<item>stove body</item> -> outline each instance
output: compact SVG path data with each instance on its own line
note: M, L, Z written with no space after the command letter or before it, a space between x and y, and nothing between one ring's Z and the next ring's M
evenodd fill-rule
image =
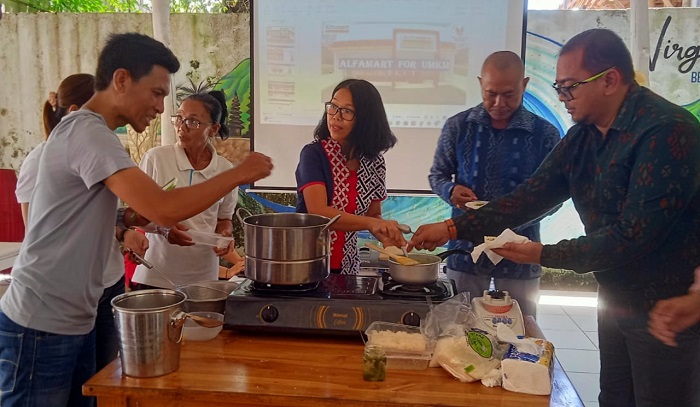
M225 322L228 327L241 330L289 332L306 332L313 331L326 334L345 334L354 335L363 331L374 321L390 322L418 326L429 310L429 302L436 303L442 302L454 296L456 291L453 280L443 279L427 286L406 287L391 280L386 272L378 275L347 275L333 274L318 284L307 286L268 286L247 279L231 293L226 302Z

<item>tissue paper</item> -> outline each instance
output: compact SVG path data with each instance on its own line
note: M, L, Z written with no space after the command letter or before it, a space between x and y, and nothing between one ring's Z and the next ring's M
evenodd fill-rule
M497 324L496 334L500 342L505 342L514 345L517 351L521 353L534 355L540 357L544 349L539 340L532 338L518 338L511 328L502 323Z
M540 339L534 340L543 347L543 353L539 356L520 352L511 344L501 363L501 368L503 376L502 387L507 390L515 392L537 395L549 395L551 392L551 387L553 368L554 348L550 342Z
M527 237L519 235L514 232L510 229L505 229L499 236L492 240L490 239L485 239L485 242L479 245L474 248L471 255L474 262L476 263L481 254L485 253L490 260L495 265L497 264L504 258L490 250L493 248L498 248L503 247L507 242L524 243L531 241Z

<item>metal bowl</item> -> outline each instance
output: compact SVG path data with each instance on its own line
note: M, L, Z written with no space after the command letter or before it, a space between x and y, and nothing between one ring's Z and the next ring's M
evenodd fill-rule
M225 304L229 294L238 286L238 283L227 281L202 281L183 285L178 287L177 291L181 292L186 295L186 299L182 306L183 312L215 312L224 314L225 310Z

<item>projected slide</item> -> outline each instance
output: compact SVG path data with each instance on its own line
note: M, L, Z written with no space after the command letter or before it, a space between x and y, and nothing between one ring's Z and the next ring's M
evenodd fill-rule
M445 120L452 115L480 102L480 90L477 78L484 58L493 51L507 49L521 53L522 39L523 2L504 0L481 1L477 0L355 0L347 2L310 0L256 0L253 11L254 121L254 148L273 157L293 173L265 180L263 184L284 187L294 186L293 172L301 147L312 140L312 133L323 112L323 103L329 100L336 84L346 78L361 78L372 82L381 93L391 126L399 138L399 145L387 155L388 167L391 173L393 156L429 161L410 172L423 171L417 184L388 183L391 189L424 190L436 138ZM426 145L421 158L406 150L412 142ZM274 152L284 142L284 152Z

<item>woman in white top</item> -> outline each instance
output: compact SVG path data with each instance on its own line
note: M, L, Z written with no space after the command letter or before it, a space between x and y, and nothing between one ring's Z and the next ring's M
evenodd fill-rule
M154 179L158 184L164 185L176 177L176 187L187 186L203 182L233 167L227 159L218 155L210 141L218 135L224 140L229 134L229 129L226 124L227 112L224 93L220 91L213 91L208 93L199 93L188 96L181 104L172 122L175 127L178 139L177 144L153 148L148 151L140 163L140 168ZM190 243L186 246L170 244L167 237L159 233L146 233L151 245L145 258L177 285L181 285L198 281L217 280L219 268L218 257L226 254L233 250L233 242L223 249L219 249L204 245ZM238 190L234 189L231 193L203 212L180 223L190 230L232 236L232 217L236 205ZM138 288L158 287L163 288L172 288L171 284L154 272L139 264L136 269L132 281L139 284ZM170 242L174 243L171 236Z

